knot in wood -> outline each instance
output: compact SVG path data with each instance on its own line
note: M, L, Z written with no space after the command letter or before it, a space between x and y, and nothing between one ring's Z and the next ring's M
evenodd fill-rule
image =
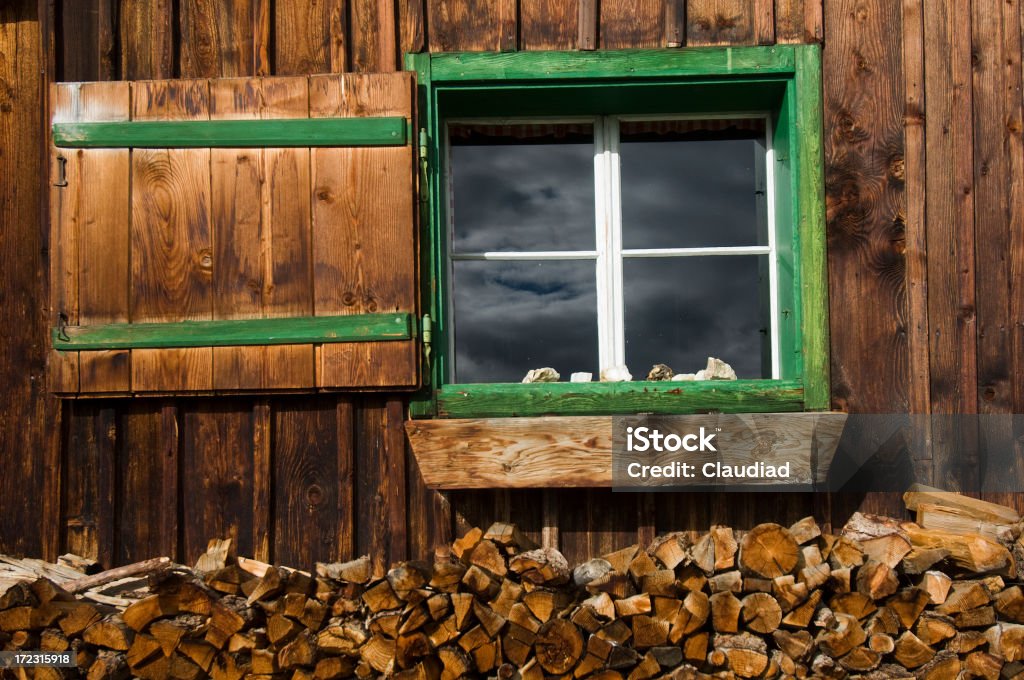
M306 499L310 509L314 508L323 502L324 493L321 487L317 484L313 484L308 487L306 491Z

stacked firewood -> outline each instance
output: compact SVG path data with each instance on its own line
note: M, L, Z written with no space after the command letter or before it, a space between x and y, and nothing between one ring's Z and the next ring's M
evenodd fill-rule
M457 678L461 677L610 679L681 678L1024 678L1024 594L1014 565L1024 552L1018 515L1010 509L955 495L916 489L905 497L918 523L856 514L837 536L823 533L812 517L787 527L768 522L741 534L721 525L700 536L676 532L571 567L557 550L537 546L512 525L496 523L487 530L472 529L430 563L408 561L376 575L370 558L318 566L316 575L232 556L228 541L215 541L193 570L162 559L69 579L67 569L47 571L47 577L10 586L0 597L0 644L4 649L71 651L79 668L26 671L22 677L155 678Z

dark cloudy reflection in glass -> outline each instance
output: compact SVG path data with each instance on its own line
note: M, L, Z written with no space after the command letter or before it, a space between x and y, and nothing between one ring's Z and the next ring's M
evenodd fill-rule
M453 204L453 252L576 250L593 250L595 246L594 214L593 127L590 123L563 124L540 123L525 125L451 125L449 129Z
M652 123L622 123L620 140L623 247L628 249L766 245L766 225L757 216L764 203L764 134L762 130L737 129L725 121L659 121ZM727 129L679 131L683 125L697 126L702 123ZM736 121L733 125L764 125L758 121Z
M677 373L693 373L705 367L708 356L718 357L733 366L739 378L771 378L770 366L762 358L770 342L770 331L763 300L766 288L767 257L757 255L659 258L626 258L623 262L626 361L632 373L641 380L655 363L666 363Z
M553 367L567 380L571 371L597 372L598 358L595 277L594 260L532 262L456 261L453 268L455 354L454 379L455 383L496 382L520 382L530 368Z

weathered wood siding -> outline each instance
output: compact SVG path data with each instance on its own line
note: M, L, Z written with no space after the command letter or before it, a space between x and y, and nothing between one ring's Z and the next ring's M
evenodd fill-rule
M0 550L34 553L75 550L115 563L166 553L191 561L212 535L234 535L242 552L295 565L371 552L381 560L427 555L434 545L473 524L508 518L573 560L677 529L702 529L715 522L746 527L767 519L786 522L811 513L841 523L853 508L899 512L893 496L625 495L602 490L457 492L441 496L425 489L404 443L402 397L385 395L207 399L71 401L58 410L43 388L45 286L41 172L44 144L39 72L50 46L41 36L54 36L52 78L67 81L306 74L394 69L404 51L613 48L824 41L824 86L833 388L834 406L856 412L1021 412L1024 408L1024 286L1024 253L1021 96L1021 9L1017 1L821 0L412 0L318 0L90 0L35 3L17 0L0 8L0 244L0 291L5 350L0 359L0 384L8 396L0 421ZM915 450L918 468L941 477L952 466L968 464L924 443Z

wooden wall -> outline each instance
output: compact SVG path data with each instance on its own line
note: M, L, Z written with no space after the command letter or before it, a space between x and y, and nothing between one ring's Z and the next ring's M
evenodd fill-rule
M830 0L748 0L41 0L16 0L0 9L0 310L5 351L0 360L0 385L9 396L0 419L0 550L50 555L72 549L115 564L163 553L191 561L211 536L234 535L242 553L296 565L372 552L382 561L423 555L469 525L509 519L574 560L676 529L700 529L723 521L742 528L769 519L786 523L811 513L840 524L854 508L899 512L893 496L637 495L606 491L433 493L423 488L404 443L402 397L346 395L308 397L79 401L58 406L42 391L46 304L41 169L43 129L39 67L56 81L318 73L394 69L404 51L612 48L823 41L833 391L835 406L855 412L1024 411L1024 285L1024 228L1021 224L1021 10L1016 0ZM964 463L923 442L916 465L928 475Z

